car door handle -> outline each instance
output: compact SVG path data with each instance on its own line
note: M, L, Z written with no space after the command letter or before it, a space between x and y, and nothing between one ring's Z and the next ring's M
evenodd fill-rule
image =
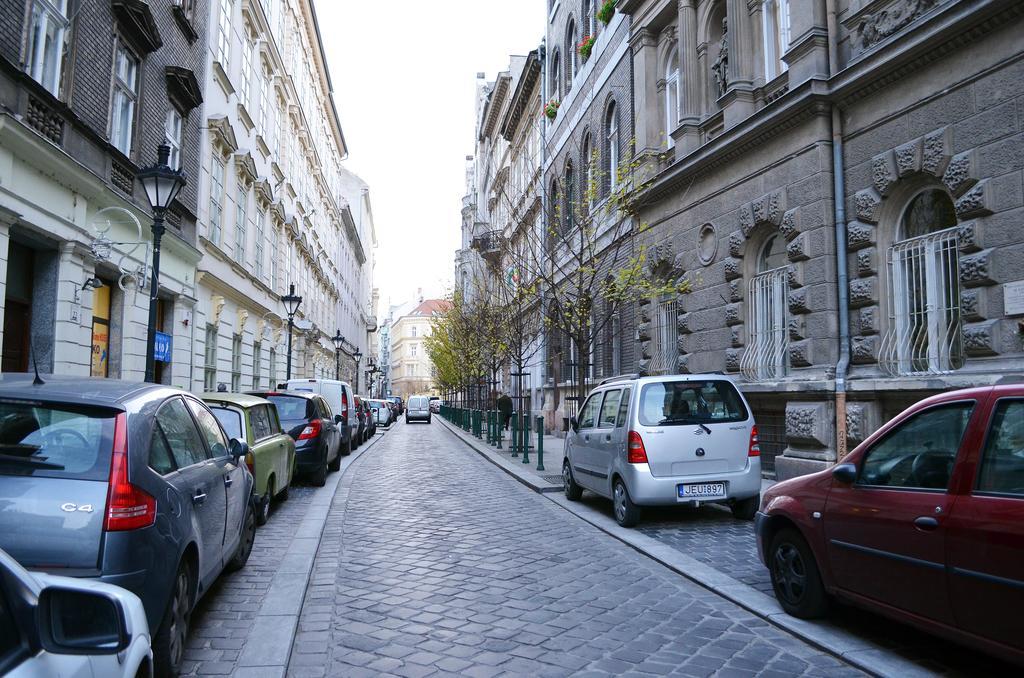
M914 522L915 527L923 531L932 531L939 527L939 523L936 518L928 516L922 516L915 519Z
M197 493L193 495L192 500L193 504L197 506L204 503L207 496L206 494L197 491Z
M610 434L606 434L605 439L606 442L610 442L611 440L611 436Z
M224 483L225 487L231 487L233 483L233 478L231 478L229 474L225 474L224 477Z
M584 441L587 442L589 442L590 438L589 434L584 436Z

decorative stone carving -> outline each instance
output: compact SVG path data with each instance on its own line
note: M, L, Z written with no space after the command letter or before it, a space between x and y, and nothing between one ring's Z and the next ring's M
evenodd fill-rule
M872 277L870 278L856 279L849 281L849 304L851 308L859 308L864 306L873 305L878 303L876 278Z
M853 251L875 244L875 237L876 229L873 225L856 221L851 221L847 227L848 250Z
M948 127L943 127L924 136L922 146L923 145L921 167L922 171L929 173L937 177L942 177L949 162L949 150L952 146L950 139L950 132Z
M640 351L642 359L649 361L652 357L652 342L648 340L649 341L640 341Z
M872 182L877 192L883 196L887 196L896 180L896 176L895 163L892 150L886 152L872 158Z
M742 305L742 302L729 304L725 308L725 324L728 326L732 326L742 324L744 316Z
M880 321L879 317L880 313L878 306L867 306L860 309L858 317L858 327L860 334L867 336L877 334L880 330Z
M755 223L751 209L751 207L748 203L747 205L742 205L739 209L739 227L745 238L748 237L753 229Z
M807 239L808 237L806 233L802 233L788 243L787 248L787 255L790 261L796 262L810 259L808 243Z
M861 52L866 50L909 24L936 5L941 0L899 0L874 13L863 15L856 27L857 38L855 44Z
M688 364L689 360L689 354L682 354L677 355L676 362L676 372L679 374L689 374L691 370L690 369Z
M651 338L650 322L640 322L637 326L637 339L641 342L649 342Z
M898 174L901 178L918 171L920 167L920 140L916 140L902 145L895 149L895 154L896 167Z
M791 264L787 266L787 284L790 289L796 289L804 286L804 268L802 264L796 263L798 264Z
M766 221L768 195L765 195L754 201L751 206L753 217L754 224L758 224Z
M825 403L807 403L791 402L786 405L785 420L786 437L790 441L823 448L828 446L827 435L828 409Z
M959 263L959 272L961 283L966 287L977 287L996 284L991 273L991 257L993 250L989 249L972 255L961 257Z
M765 220L777 226L781 223L783 212L783 207L784 193L781 191L775 191L767 196L766 203L766 209Z
M987 309L986 296L983 290L979 289L965 289L961 291L960 304L961 313L964 319L968 321L975 321L984 320L987 316Z
M962 219L993 214L988 204L989 200L988 181L984 180L975 185L966 193L956 201L955 205L957 216Z
M212 324L219 325L221 315L226 302L222 295L211 295L211 313L213 321Z
M854 200L854 206L857 217L862 221L874 224L877 223L877 210L881 202L881 196L873 189L864 189L855 193Z
M710 265L714 261L718 246L718 237L714 226L710 223L706 223L699 228L697 239L697 252L699 261L705 266Z
M682 335L678 335L676 339L676 345L677 355L683 355L688 354L685 337Z
M791 316L788 321L788 333L791 341L799 341L806 338L806 317L801 315L796 316Z
M742 277L742 264L740 260L736 258L728 258L724 260L724 274L726 280L734 280Z
M641 376L645 376L650 374L650 360L649 355L647 358L643 358L638 361L638 371Z
M692 315L688 312L679 312L677 315L677 331L680 335L691 334L690 324Z
M860 277L867 277L876 273L877 269L876 260L877 262L876 252L875 248L866 248L856 252L857 272Z
M964 349L968 356L990 356L998 354L999 340L999 320L990 320L984 322L965 324L963 328L963 341Z
M730 345L735 348L743 347L745 342L743 327L740 325L731 327L730 338Z
M848 402L846 408L846 418L847 440L853 443L860 443L872 434L880 426L880 416L878 404L872 403Z
M962 194L976 182L975 176L977 176L975 155L972 150L955 155L950 161L942 178L943 183L953 196L958 196Z
M788 295L788 306L790 313L799 315L811 312L808 299L808 292L806 288L798 288L800 289L791 290Z
M812 347L811 341L806 340L804 341L793 342L789 344L789 356L790 364L794 367L807 367L813 364L811 353Z
M779 230L787 240L791 240L796 236L799 231L798 218L798 208L794 208L786 211L783 215L779 226Z
M744 253L746 238L742 231L736 231L729 235L729 253L731 257L742 258Z
M743 349L729 348L725 352L725 370L728 372L739 372L741 357Z
M958 224L957 238L958 248L961 253L973 253L981 250L982 232L982 225L975 221L968 221Z
M877 362L879 341L879 337L875 335L868 336L854 337L851 340L851 359L854 364L869 364Z
M738 302L743 300L743 288L740 280L733 280L728 283L729 291L728 299L730 303Z

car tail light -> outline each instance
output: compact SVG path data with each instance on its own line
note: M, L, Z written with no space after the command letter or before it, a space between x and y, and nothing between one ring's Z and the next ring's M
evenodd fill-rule
M245 463L249 470L250 474L254 474L254 456L251 451L246 454L245 459Z
M128 481L128 450L126 425L127 415L122 413L115 418L114 429L114 436L107 502L103 527L104 531L125 531L147 527L155 523L156 511L156 499Z
M342 407L342 411L341 415L343 420L343 423L347 424L348 420L348 399L347 394L343 390L342 395L342 399L341 403Z
M635 431L630 431L628 435L628 442L627 461L630 463L648 463L648 459L643 441L639 433Z
M751 428L748 452L748 457L760 457L760 452L758 434L756 425Z
M321 425L320 420L316 419L306 425L298 437L298 440L303 440L315 438L319 436L321 431Z

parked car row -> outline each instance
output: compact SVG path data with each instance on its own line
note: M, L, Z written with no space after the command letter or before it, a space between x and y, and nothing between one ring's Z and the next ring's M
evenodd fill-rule
M181 669L191 612L222 571L243 568L251 554L257 526L267 522L273 501L285 501L296 474L306 475L314 485L325 485L327 472L340 469L341 457L372 437L380 423L370 399L356 397L347 383L331 380L291 380L279 390L247 393L206 393L199 397L172 387L116 380L2 373L0 381L0 539L0 673L19 670L36 647L27 675L74 675L75 660L61 655L95 655L94 670L110 657L126 659L101 675L137 675L174 676ZM24 623L42 605L60 618L62 626L48 630ZM48 587L56 592L47 599L38 594ZM116 611L118 625L103 624ZM92 630L77 613L87 611ZM389 424L398 417L389 406Z
M1024 606L1024 384L953 391L920 401L883 426L833 468L773 485L761 498L760 450L755 419L745 398L729 377L715 374L643 377L632 375L607 379L591 392L568 430L562 474L565 496L575 502L587 490L612 500L614 518L621 526L636 526L644 506L715 503L726 504L737 518L755 521L759 555L768 569L775 594L785 612L805 619L824 615L832 598L856 605L1024 665L1024 640L1018 613Z

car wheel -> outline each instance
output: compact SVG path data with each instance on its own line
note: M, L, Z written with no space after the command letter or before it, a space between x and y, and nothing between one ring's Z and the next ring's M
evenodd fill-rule
M328 472L328 465L325 460L311 476L311 482L314 486L321 487L325 486Z
M342 449L339 443L339 448L334 460L329 463L328 469L330 472L334 472L339 471L341 466Z
M262 497L256 500L256 504L255 518L257 526L262 526L266 524L269 518L271 502L273 495L273 491L272 478L268 482L268 488L266 494Z
M248 560L252 550L255 539L256 523L255 512L251 503L247 507L243 520L241 538L234 554L227 567L229 571L235 571L244 567Z
M785 611L792 616L808 619L822 616L827 610L828 600L813 553L804 538L793 528L786 528L779 531L772 540L769 549L768 562L773 589L777 599Z
M627 489L624 483L621 479L616 479L613 489L613 503L615 519L618 524L623 527L633 527L639 522L641 509L632 502Z
M175 576L170 598L161 623L155 635L153 644L155 675L159 678L168 678L179 674L182 666L185 647L187 640L192 598L191 591L191 567L186 563L181 563Z
M429 415L426 420L426 423L429 424L431 423L431 418Z
M342 445L340 452L341 456L347 456L351 454L352 450L352 443L350 439L348 442Z
M563 488L566 498L571 501L579 501L583 493L583 488L575 482L572 474L570 462L567 459L563 464L562 474L563 482Z
M733 517L740 520L749 521L753 519L760 505L760 494L741 500L737 500L731 503L730 507Z

